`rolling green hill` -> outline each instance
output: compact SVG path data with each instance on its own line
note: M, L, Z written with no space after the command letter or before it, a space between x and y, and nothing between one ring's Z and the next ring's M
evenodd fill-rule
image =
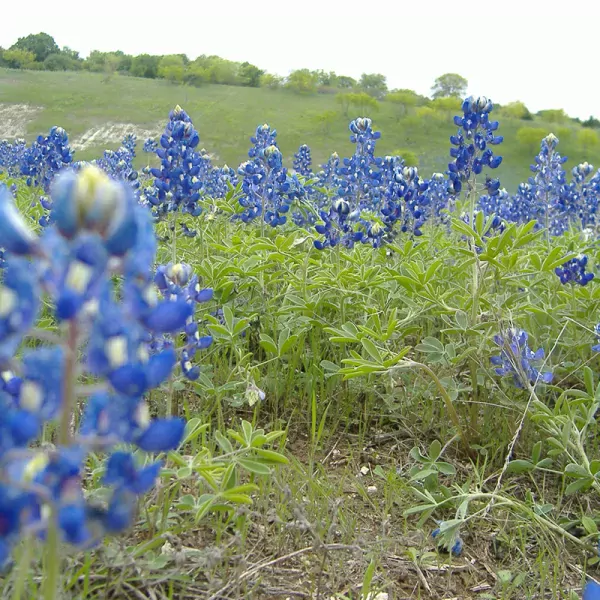
M97 156L106 148L117 148L122 133L134 126L139 137L160 131L172 107L179 103L189 113L201 134L201 145L214 155L217 162L235 166L245 159L251 136L257 125L267 122L278 130L278 140L288 164L300 144L306 143L312 148L314 166L324 162L333 150L344 156L352 152L347 123L358 114L343 115L333 94L300 95L287 90L209 85L199 88L171 84L163 80L140 79L118 75L108 80L104 75L84 72L43 72L0 69L0 138L18 134L30 139L56 125L64 126L77 150L77 159L89 159ZM377 112L369 114L382 137L378 145L378 154L383 155L399 149L411 150L418 155L421 173L426 177L433 171L444 171L448 161L449 135L455 131L451 113L424 116L412 110L398 120L394 105L382 101ZM558 149L569 157L568 168L584 160L600 165L600 147L596 146L586 154L578 147L577 136L579 125L573 122L558 125L538 120L532 122L496 116L501 120L500 133L506 138L499 150L505 161L497 173L505 187L512 191L519 182L527 178L535 150L521 146L515 137L519 128L534 126L556 133L562 139ZM327 128L319 117L328 112L336 112Z

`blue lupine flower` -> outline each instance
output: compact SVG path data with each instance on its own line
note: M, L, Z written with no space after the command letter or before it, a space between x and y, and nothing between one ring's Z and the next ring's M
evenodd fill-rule
M192 307L196 304L208 302L213 298L213 290L209 288L204 289L200 286L197 276L193 273L191 265L185 264L170 264L158 266L155 278L156 285L163 296L173 302L184 302ZM191 380L197 379L200 374L199 366L193 366L191 362L197 351L208 348L213 341L211 336L201 336L199 332L198 323L193 319L193 311L185 324L183 344L180 363L182 371L185 377Z
M494 341L501 349L501 355L491 357L491 363L496 366L495 373L501 376L512 375L514 384L519 388L526 387L526 384L535 384L539 381L546 383L551 383L553 375L551 371L541 372L531 363L543 360L545 356L543 347L534 352L528 347L528 335L525 331L512 328L502 334L494 337Z
M450 554L455 556L459 556L462 552L463 548L463 542L460 536L456 535L450 543L443 543L436 539L441 535L441 528L439 527L432 531L431 537L435 540L437 540L438 547L443 549ZM444 523L440 522L440 527Z
M314 246L320 250L340 244L351 248L358 242L379 246L387 229L382 219L377 213L380 208L382 189L382 173L380 169L382 161L374 156L376 140L380 138L380 132L373 131L371 119L360 117L351 122L349 126L351 132L350 141L356 145L355 152L351 158L345 158L342 165L337 168L336 181L339 185L336 198L332 202L328 211L323 208L319 210L320 222L315 223L315 230L325 238L313 240Z
M0 140L0 174L5 173L8 177L15 178L21 176L21 164L23 160L23 157L27 149L27 145L25 139L19 138L11 142L4 140Z
M0 183L0 239L2 243L3 250L18 255L28 254L33 252L36 241L34 234L28 227L17 209L11 193L5 184Z
M471 176L481 174L485 166L494 169L501 165L502 157L494 155L491 146L498 145L503 141L503 137L495 135L499 125L498 121L490 121L489 115L493 108L492 101L484 97L469 97L463 101L462 107L463 115L454 117L454 122L459 128L457 134L450 137L453 147L449 153L455 160L448 165L449 185L449 191L454 194L459 194L465 184L470 184Z
M177 105L174 110L170 112L169 119L164 132L160 139L160 146L156 150L156 154L161 162L160 167L149 169L154 177L154 186L145 190L144 200L152 206L156 215L161 217L170 212L186 212L194 216L198 216L203 208L198 204L202 183L199 178L201 158L195 149L199 142L199 135L187 113Z
M238 217L244 222L249 222L261 216L263 221L273 227L285 224L287 220L287 214L290 210L294 197L288 193L289 189L287 170L283 166L282 154L275 142L276 131L270 129L267 124L257 128L256 136L250 138L254 143L248 154L252 159L241 164L238 170L238 174L242 179L242 194L239 199L239 203L246 210ZM265 145L271 140L271 145Z
M541 141L541 150L535 158L535 164L530 167L535 175L528 180L532 189L534 200L533 213L529 218L536 218L552 235L561 235L568 227L570 209L564 169L562 165L566 162L566 157L562 157L556 150L559 140L551 133Z
M309 147L305 143L299 147L298 152L294 155L294 159L293 166L295 172L305 177L310 177L313 175L311 166L312 164L311 151Z
M0 284L0 371L3 366L15 353L25 334L34 324L39 308L39 286L34 273L25 259L9 256L6 267L2 272L2 280Z
M124 138L122 146L117 151L105 150L103 158L96 161L96 165L101 168L114 179L127 182L136 191L140 188L139 175L133 166L133 160L135 157L135 136L133 136L133 142L130 137Z
M579 256L570 260L554 270L563 285L569 283L575 283L584 286L588 284L594 278L594 274L590 272L586 272L586 266L588 261L588 257L584 255Z
M594 327L594 332L597 338L598 344L594 345L591 349L596 352L600 352L600 323Z
M155 153L158 148L158 144L154 138L147 138L144 143L143 148L143 152L148 153Z
M0 498L0 563L9 560L11 547L29 530L44 538L48 522L44 515L49 501L54 507L62 540L86 549L99 542L106 533L117 533L132 524L138 496L151 488L161 466L157 463L137 469L127 453L109 454L115 445L130 443L147 452L166 452L179 446L186 423L176 418L152 420L143 394L169 378L178 356L169 344L158 350L151 345L155 334L184 335L198 348L204 343L190 332L191 302L206 300L207 291L188 288L186 297L160 301L153 283L156 242L149 211L136 203L131 186L111 179L95 166L82 166L78 172L67 172L58 177L51 189L52 219L39 239L26 229L5 187L0 198L0 231L6 251L6 267L1 271L0 302L0 454L2 465ZM65 383L68 356L71 360L83 349L87 360L70 376L77 377L79 370L104 382L108 390L88 398L78 433L66 432L67 445L48 450L27 451L28 447L39 435L45 422L65 419L73 409L66 400ZM21 342L35 323L42 294L55 305L57 319L68 322L67 350L55 345L20 352ZM88 502L81 485L86 452L96 449L109 453L105 483L113 488L107 507L100 508ZM114 274L122 276L117 293Z
M582 600L600 600L600 585L594 581L589 581L586 585L583 591L583 595Z

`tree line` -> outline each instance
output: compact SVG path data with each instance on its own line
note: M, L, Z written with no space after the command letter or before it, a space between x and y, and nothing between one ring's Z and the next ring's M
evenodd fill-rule
M72 71L82 70L104 74L107 80L116 74L153 79L163 79L174 83L201 86L207 83L250 87L285 88L301 94L325 93L336 94L336 100L346 117L352 107L361 110L377 110L379 101L384 100L394 105L397 119L404 117L410 109L417 108L423 115L432 110L444 112L460 109L459 99L466 94L468 81L457 73L447 73L437 78L432 86L430 98L407 89L388 89L386 76L378 73L363 73L359 79L329 71L304 69L293 70L286 78L270 73L248 62L237 62L213 55L202 55L192 60L186 54L158 55L145 54L129 55L119 50L110 52L94 50L85 58L69 47L59 47L52 35L43 32L22 37L7 49L0 47L0 67L29 70ZM592 116L585 121L570 118L562 109L547 109L535 114L552 124L572 120L588 128L600 129L600 121ZM532 121L534 116L522 102L517 101L504 106L496 105L506 116L526 121Z

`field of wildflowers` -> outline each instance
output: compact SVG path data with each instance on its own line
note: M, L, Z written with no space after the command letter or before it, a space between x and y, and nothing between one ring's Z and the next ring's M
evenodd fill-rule
M600 598L598 571L600 459L596 413L600 404L600 290L597 286L600 172L584 162L566 174L556 135L545 137L531 167L532 176L511 193L501 185L501 130L490 99L469 97L454 120L447 171L425 177L398 156L378 156L379 133L370 118L355 118L349 127L354 153L346 159L335 153L317 169L308 145L301 145L287 170L274 128L258 125L246 160L237 169L213 164L189 115L178 106L170 113L163 135L138 145L134 135L93 162L78 162L65 130L57 126L30 144L18 139L0 142L0 549L5 598L361 598L579 598L584 585L586 599ZM142 151L147 166L137 171L133 159Z

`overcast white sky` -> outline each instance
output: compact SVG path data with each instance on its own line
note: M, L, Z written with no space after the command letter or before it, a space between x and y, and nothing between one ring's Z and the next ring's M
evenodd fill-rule
M387 76L389 87L410 88L427 95L436 76L448 72L458 72L469 80L469 93L488 96L501 103L522 99L534 111L546 108L563 108L572 116L586 118L592 113L600 118L600 81L599 72L600 4L598 0L543 1L535 0L462 1L442 0L381 0L372 2L317 0L222 0L208 3L204 0L179 0L168 2L153 0L48 1L30 0L26 3L5 0L0 23L0 46L8 47L21 36L42 31L52 34L60 46L67 45L85 55L91 50L120 50L133 54L145 52L153 54L186 53L191 59L200 54L214 54L234 60L247 60L271 72L284 75L297 68L323 69L357 77L363 72L380 72Z

